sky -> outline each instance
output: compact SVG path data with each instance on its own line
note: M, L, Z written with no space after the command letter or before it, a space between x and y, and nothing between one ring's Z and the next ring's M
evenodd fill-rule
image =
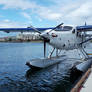
M63 22L66 25L75 25L73 26L80 25L84 25L85 21L86 21L87 24L90 25L92 24L92 0L0 0L0 28L7 28L5 27L11 28L11 27L13 28L18 27L16 28L22 27L26 27L31 25L35 27L54 27L59 24Z
M85 20L87 23L88 24L92 24L92 1L90 0L0 0L0 27L26 27L32 25L35 27L53 27L63 22L66 25L84 25Z

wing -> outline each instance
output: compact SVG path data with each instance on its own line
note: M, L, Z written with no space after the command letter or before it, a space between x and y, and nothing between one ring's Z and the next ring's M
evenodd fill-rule
M88 25L84 26L78 26L75 28L79 31L77 32L86 31L92 31L92 25Z
M34 32L34 29L36 29L41 32L42 32L49 29L53 29L55 27L43 28L37 28L31 27L33 28L30 27L28 28L0 28L0 31L3 31L8 33L11 32ZM64 26L63 28L61 27L55 29L55 31L68 31L72 29L72 27L70 26Z
M8 33L11 32L34 32L34 29L32 28L0 28L0 31L3 31ZM41 32L48 29L54 29L52 28L35 28Z

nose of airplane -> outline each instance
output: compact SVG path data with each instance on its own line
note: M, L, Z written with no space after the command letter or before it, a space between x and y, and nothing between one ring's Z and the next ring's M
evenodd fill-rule
M50 41L49 37L47 33L42 33L38 35L43 38L46 42L49 42Z
M44 33L44 32L40 34L39 35L44 38L48 38L47 33Z

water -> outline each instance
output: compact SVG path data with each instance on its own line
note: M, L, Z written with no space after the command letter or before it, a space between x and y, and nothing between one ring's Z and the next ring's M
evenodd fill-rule
M39 58L43 58L43 44L41 43L0 43L0 92L69 92L73 84L70 81L70 75L69 70L76 61L74 57L65 61L62 61L60 64L54 65L50 67L36 71L34 71L30 69L25 65L26 61L31 60L29 59ZM71 52L66 53L66 55L69 54L71 58L71 55L75 55L69 53L74 53L75 51L73 52L69 51ZM50 51L49 46L47 46L47 51ZM64 55L64 50L63 53Z

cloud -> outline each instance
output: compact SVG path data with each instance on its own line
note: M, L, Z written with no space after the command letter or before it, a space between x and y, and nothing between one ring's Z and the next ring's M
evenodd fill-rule
M66 24L78 25L82 25L86 20L88 24L92 24L92 20L91 22L92 18L92 11L91 13L92 8L92 4L91 0L86 0L88 1L80 0L82 1L78 0L76 1L70 0L69 2L66 0L61 0L63 1L59 0L57 1L55 0L56 1L53 0L56 4L48 8L55 13L59 14L58 19L57 17L55 21L57 21L57 19L60 21L64 22Z
M0 28L17 28L26 27L28 26L24 23L17 22L9 20L10 19L7 19L0 21Z
M48 20L56 20L60 18L61 16L61 14L53 11L54 10L48 9L50 8L42 7L40 6L38 11L37 9L37 12L39 16Z
M68 14L65 15L64 17L66 19L66 21L71 21L72 24L76 24L77 25L83 24L86 20L88 23L90 23L89 21L92 21L90 19L92 19L92 13L91 10L92 10L92 6L91 5L92 5L92 2L86 2L86 3L84 3L76 7L74 10L68 12ZM68 8L68 7L67 7ZM91 23L92 23L92 22Z
M22 15L29 20L31 20L31 15L25 12L21 12L21 16Z
M92 19L92 4L91 0L86 0L88 1L83 0L79 1L81 0L69 0L71 1L64 0L60 1L62 0L50 0L51 2L55 2L54 3L48 6L44 5L42 5L36 2L36 0L32 1L34 0L0 0L0 5L2 5L2 8L5 9L20 9L22 13L20 14L26 18L28 19L26 20L31 20L31 16L33 13L35 17L38 17L38 21L44 22L42 21L43 19L47 20L57 22L55 21L65 22L65 24L68 24L79 25L86 21L89 23L92 23L91 21ZM28 10L31 12L29 14L25 12ZM34 20L33 18L32 22ZM49 3L49 0L48 1Z
M32 10L34 14L36 11L37 15L38 15L43 18L51 20L55 20L59 18L60 18L61 14L51 11L53 10L49 8L44 6L38 5L36 2L27 0L0 0L0 4L3 5L3 9L15 9L28 10L28 8L31 12ZM28 19L32 18L29 16L31 15L26 14L28 13L22 12L23 16L27 18Z
M25 10L26 9L30 9L31 7L31 9L35 7L37 5L35 3L31 1L31 2L28 0L0 0L0 4L3 5L3 9L12 9L12 8Z

